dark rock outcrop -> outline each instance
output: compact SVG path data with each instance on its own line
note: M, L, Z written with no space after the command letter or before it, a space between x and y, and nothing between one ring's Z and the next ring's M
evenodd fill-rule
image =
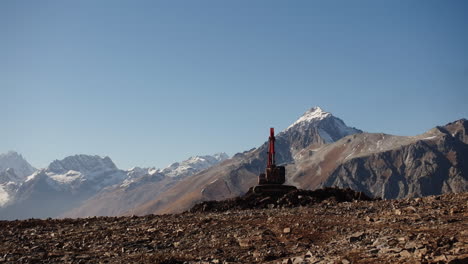
M319 203L325 200L330 200L334 202L349 202L361 200L368 201L373 199L361 192L356 192L350 189L328 188L324 188L312 191L310 190L294 190L286 194L276 193L278 194L272 193L267 194L263 193L255 193L251 190L242 196L221 201L207 201L197 204L189 212L221 212L231 210L261 209L264 208L290 208L302 206L310 206L314 204Z

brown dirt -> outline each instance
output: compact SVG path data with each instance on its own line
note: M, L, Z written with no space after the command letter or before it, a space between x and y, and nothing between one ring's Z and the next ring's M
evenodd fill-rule
M10 221L0 221L0 262L5 263L452 263L468 263L468 193L463 193L404 200L338 202L333 198L304 207L263 209L229 210L222 212L203 212L168 215L151 215L140 217L98 217L79 219L61 219Z

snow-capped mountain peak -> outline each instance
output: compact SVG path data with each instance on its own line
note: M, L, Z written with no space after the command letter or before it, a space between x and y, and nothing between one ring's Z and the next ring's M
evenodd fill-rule
M107 186L121 182L126 177L126 173L123 171L118 169L109 157L104 157L88 155L73 155L60 160L56 160L51 163L47 169L40 170L26 178L25 182L26 186L33 184L43 179L52 187L56 190L65 190L83 188L88 190L92 189L97 190L101 189Z
M225 153L219 153L212 155L198 156L194 156L184 161L180 162L173 163L161 171L161 173L169 177L185 177L212 166L229 158L229 156Z
M153 181L159 181L165 178L173 178L170 180L178 180L195 174L229 158L229 156L225 153L217 153L213 155L197 156L188 157L188 159L180 162L175 162L163 169L134 167L127 171L127 177L119 187L128 188L135 187L146 182Z
M323 109L317 106L313 107L307 111L297 120L286 129L287 130L299 124L304 123L308 123L325 119L326 118L332 116L332 114L323 110Z
M299 150L309 146L316 148L326 144L334 142L348 135L363 132L360 130L352 127L348 127L342 120L325 111L319 107L314 107L305 112L305 113L285 130L278 134L278 138L281 138L291 142L291 150L294 156L297 150Z
M11 206L16 206L23 209L12 212L9 216L5 214L1 217L21 217L19 218L56 216L81 204L92 197L116 192L131 194L131 199L125 200L124 204L131 205L132 201L148 199L153 196L148 195L147 184L153 184L157 187L160 181L162 186L158 190L162 188L216 164L228 158L228 154L222 153L211 155L194 156L185 161L175 163L163 170L154 168L146 168L134 167L128 170L120 170L109 157L103 157L95 155L76 155L53 161L48 167L34 172L28 176L23 177L17 182L13 181L18 178L15 174L16 168L8 163L5 170L0 171L0 210L10 210ZM136 193L132 190L139 190L140 185L145 191ZM21 155L9 152L8 156L19 156Z
M3 171L7 170L9 168L13 169L13 170L18 177L19 180L23 179L27 176L32 174L36 169L29 164L22 156L16 152L12 151L2 154L0 154L0 172Z
M153 167L149 168L134 167L126 171L127 175L127 180L130 179L134 179L139 178L145 175L149 175L151 176L159 172L160 170Z
M228 156L227 154L223 152L221 153L217 153L212 156L219 161L221 161L225 160L229 158L229 154Z

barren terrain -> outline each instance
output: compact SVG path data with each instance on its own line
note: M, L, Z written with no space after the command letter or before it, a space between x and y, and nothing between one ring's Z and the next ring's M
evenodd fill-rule
M330 199L295 208L278 208L273 203L266 209L231 210L221 212L202 212L167 215L151 215L140 217L98 217L78 219L60 219L9 221L0 221L0 262L5 263L453 263L468 263L468 193L463 193L412 199L375 201L358 201L338 203L336 199Z

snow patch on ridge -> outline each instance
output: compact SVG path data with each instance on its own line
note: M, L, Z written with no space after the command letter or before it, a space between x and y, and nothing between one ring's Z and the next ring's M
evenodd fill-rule
M63 174L47 173L48 176L59 183L66 184L70 183L81 178L82 180L83 176L80 172L72 170L69 170L67 173Z
M38 174L38 172L36 172L31 175L26 177L25 181L23 182L28 182L34 179Z
M127 177L120 185L121 188L126 188L134 184L140 184L141 182L149 179L148 176L152 177L154 180L161 179L165 177L175 178L179 179L187 177L192 175L217 164L229 158L229 156L225 153L217 153L213 155L197 156L191 157L186 160L179 162L175 162L163 169L149 168L143 168L135 167L127 171Z
M4 186L0 185L0 207L4 206L9 200L9 196L8 192L4 189Z
M178 176L185 177L191 175L197 172L208 168L212 166L229 158L229 156L225 153L218 153L212 156L208 155L204 156L195 156L188 159L179 163L179 162L174 163L165 168L160 171L163 174L168 177L180 177Z

